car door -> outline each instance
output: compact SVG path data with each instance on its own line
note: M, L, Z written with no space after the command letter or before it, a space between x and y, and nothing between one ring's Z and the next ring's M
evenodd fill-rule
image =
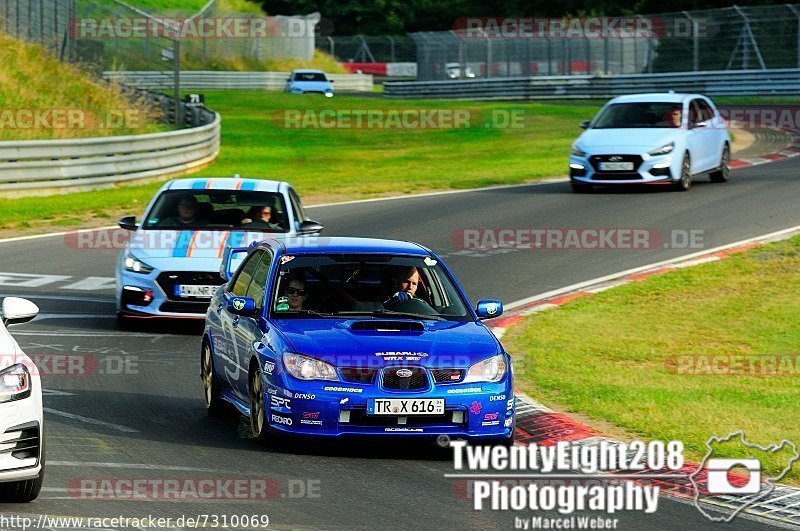
M709 163L711 168L718 168L721 164L721 157L725 142L729 140L726 122L720 115L718 111L711 101L705 98L700 99L701 105L705 107L705 112L707 116L707 121L712 131L712 138L710 148L711 150Z
M712 161L716 152L713 125L711 121L710 110L707 104L697 97L691 101L689 112L689 144L692 161L692 173L696 174L710 169L714 166Z
M263 249L258 249L247 257L237 272L231 283L225 286L225 292L222 300L217 308L220 318L220 324L224 349L218 349L218 355L224 362L222 366L221 376L225 381L228 388L241 400L247 400L246 386L244 394L242 394L241 379L246 381L248 368L246 360L242 366L242 360L246 353L240 352L239 327L242 317L227 311L227 302L233 297L243 297L247 296L249 286L253 276L260 264L265 252ZM225 354L220 354L220 350L226 350Z
M255 351L257 343L260 347L258 351L264 352L264 344L261 340L264 334L261 327L267 324L263 318L269 273L272 263L272 251L264 250L247 288L245 296L254 299L257 311L254 316L239 316L239 320L232 325L237 344L236 349L239 365L245 369L239 373L239 377L237 381L237 388L243 396L248 396L248 372L250 361ZM262 368L269 377L275 363L274 354L271 362L264 363Z

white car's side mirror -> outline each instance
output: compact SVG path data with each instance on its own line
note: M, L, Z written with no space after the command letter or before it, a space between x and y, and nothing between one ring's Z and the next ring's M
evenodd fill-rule
M2 317L4 325L19 324L28 322L38 315L39 309L37 305L26 299L15 297L6 297L2 303Z

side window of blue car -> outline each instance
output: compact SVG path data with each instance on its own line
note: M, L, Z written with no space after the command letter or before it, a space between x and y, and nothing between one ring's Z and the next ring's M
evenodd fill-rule
M259 262L257 269L253 275L247 290L246 296L254 299L256 308L260 311L263 307L264 299L266 291L266 286L272 259L271 252L265 251Z
M264 254L264 250L257 250L248 257L243 265L239 270L233 282L230 292L236 296L247 296L248 287L257 267L261 261L261 259Z

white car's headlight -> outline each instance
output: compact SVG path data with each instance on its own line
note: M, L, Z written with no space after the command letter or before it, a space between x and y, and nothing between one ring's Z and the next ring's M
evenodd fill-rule
M30 374L27 368L21 364L17 364L0 371L0 403L24 399L31 395L31 381Z
M287 372L294 377L303 380L325 380L338 381L339 379L335 369L332 364L313 358L293 353L287 352L283 354L283 363Z
M674 149L674 142L670 142L670 143L662 146L652 151L648 152L648 155L652 156L656 156L663 155L671 153Z
M470 367L467 375L462 383L477 382L498 382L504 377L507 371L507 364L504 355L498 354L474 364Z
M125 270L132 272L144 274L148 274L153 271L153 267L143 262L129 253L126 253L124 260L124 266Z
M571 154L580 157L584 157L588 154L587 153L583 151L580 147L575 144L574 143L571 147Z

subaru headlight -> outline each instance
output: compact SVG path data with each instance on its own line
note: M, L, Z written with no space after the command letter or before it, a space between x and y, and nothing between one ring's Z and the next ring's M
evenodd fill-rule
M17 364L0 371L0 403L8 402L28 398L31 394L31 380L29 370L23 364Z
M652 156L656 156L665 155L671 153L674 149L674 142L670 142L670 143L662 146L652 151L648 152L648 155Z
M153 271L153 267L152 267L135 257L131 253L126 253L124 260L124 266L125 270L132 272L144 274L148 274Z
M462 383L477 382L498 382L505 376L508 367L504 355L499 354L473 364L470 368L467 375Z
M332 364L313 358L293 353L287 352L283 354L283 363L287 372L294 377L303 380L325 380L338 381L339 379L335 369Z
M571 154L575 156L582 157L584 157L588 154L582 150L577 144L573 144L571 147Z

